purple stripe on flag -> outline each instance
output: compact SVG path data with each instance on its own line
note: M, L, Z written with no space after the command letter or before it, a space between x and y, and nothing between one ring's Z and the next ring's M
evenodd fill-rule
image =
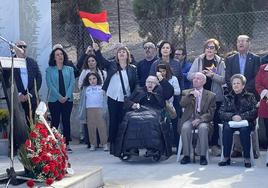
M110 37L111 39L111 34L107 34L99 30L91 28L86 28L89 33L90 33L93 38L103 41L109 42Z

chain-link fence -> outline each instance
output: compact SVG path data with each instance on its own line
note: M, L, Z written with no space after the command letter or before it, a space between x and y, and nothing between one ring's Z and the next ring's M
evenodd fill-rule
M142 44L148 40L155 42L162 40L167 40L172 42L175 47L186 47L188 52L188 56L192 59L203 52L203 43L209 38L215 38L219 40L221 44L221 49L220 53L224 55L228 52L235 49L236 37L240 34L248 34L252 39L251 51L260 55L268 53L268 11L263 11L243 13L210 15L195 17L185 17L181 16L164 19L140 20L135 20L133 12L126 12L121 17L121 42L128 46L131 52L138 61L143 58ZM66 3L60 3L53 3L52 8L52 14L53 44L60 43L64 46L70 57L75 63L77 59L85 50L87 45L91 43L89 36L86 32L84 27L77 16L77 23L65 22L67 23L61 23L62 7L69 5ZM112 50L117 42L118 44L118 29L117 14L113 10L113 15L109 15L109 8L108 10L109 23L112 36L109 44L104 45L103 50L107 57L114 55L115 50ZM123 11L124 7L121 7L121 11Z

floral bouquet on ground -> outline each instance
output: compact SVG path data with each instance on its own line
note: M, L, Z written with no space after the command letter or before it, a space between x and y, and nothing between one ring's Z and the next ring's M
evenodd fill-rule
M22 163L28 173L25 174L34 179L44 181L47 185L51 185L55 180L61 180L65 176L70 165L68 162L68 157L66 151L66 147L63 136L54 128L51 129L47 124L43 116L44 115L37 114L37 122L31 126L28 139L25 142L21 147L19 151L19 159ZM26 183L30 187L34 187L34 181L30 180Z
M9 121L9 113L7 109L0 109L0 139L6 139L7 137L7 129Z

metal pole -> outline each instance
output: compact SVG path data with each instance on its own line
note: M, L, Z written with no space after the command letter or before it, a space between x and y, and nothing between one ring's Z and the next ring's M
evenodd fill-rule
M118 25L119 39L119 43L121 43L121 30L120 17L120 5L119 0L117 0L117 6L118 20Z

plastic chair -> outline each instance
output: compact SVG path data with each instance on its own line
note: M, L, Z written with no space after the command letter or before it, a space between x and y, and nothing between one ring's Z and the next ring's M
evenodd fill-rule
M255 130L251 132L250 137L250 145L251 143L250 150L250 157L251 163L254 167L255 163L253 151L253 145L252 136L254 133L254 131L257 135L257 128L255 128ZM223 149L223 145L222 141L223 135L223 124L218 124L219 126L219 134L221 149L221 159L219 160L223 161L224 160ZM241 133L238 131L236 131L232 134L234 135L238 135ZM233 150L234 144L233 142L231 151ZM267 161L268 159L268 151L267 153Z

